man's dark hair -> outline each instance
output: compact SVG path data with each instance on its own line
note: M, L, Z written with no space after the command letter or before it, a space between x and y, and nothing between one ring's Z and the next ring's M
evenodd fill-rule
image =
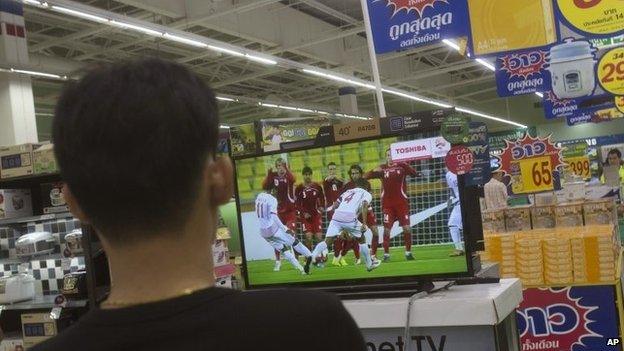
M337 166L335 162L329 162L327 165L327 167L332 166Z
M351 166L349 170L349 173L351 173L351 171L355 169L359 171L359 173L363 174L363 170L360 165L356 164L355 164L351 165Z
M57 103L53 125L53 143L62 178L68 185L81 208L94 226L116 241L137 239L116 236L120 232L160 232L180 228L186 221L198 194L198 188L208 156L215 154L219 131L218 107L213 91L196 75L181 65L159 59L151 58L96 67L81 79L65 87Z
M313 172L311 168L309 166L305 166L302 170L302 174L313 174Z
M363 178L357 178L354 183L356 187L361 188L368 191L369 189L369 183Z
M621 159L622 157L621 151L617 149L613 148L615 149L611 149L608 153L608 155L610 155L614 154L619 158Z

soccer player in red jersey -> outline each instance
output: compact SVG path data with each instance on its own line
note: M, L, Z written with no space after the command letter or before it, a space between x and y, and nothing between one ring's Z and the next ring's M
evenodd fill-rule
M331 221L333 214L333 204L337 201L343 190L344 181L337 176L337 164L331 161L327 166L328 175L323 182L323 188L325 196L325 202L327 207L326 214L327 222ZM343 238L337 237L333 244L334 256L333 265L339 265L338 261L336 260L343 248Z
M276 187L276 197L278 201L278 216L282 223L284 223L292 233L296 232L296 209L294 188L295 178L288 168L286 163L281 157L275 160L275 170L269 168L267 175L263 181L262 185L263 189L267 189L271 187ZM280 252L276 250L275 253L276 261L274 271L279 271L281 266L280 256Z
M376 255L379 241L376 217L371 204L368 209L366 219L360 218L360 221L366 224L371 229L372 237L371 249L372 253L371 257L373 261L376 261ZM363 179L363 170L359 165L355 164L349 168L350 181L345 184L341 192L343 192L356 187L356 183L360 178L366 185L365 191L371 192L371 186L368 180ZM354 254L356 258L356 264L360 264L359 253L359 246L357 241L351 240L349 241L343 241L343 247L338 257L338 261L343 265L347 265L346 261L343 260L350 247L354 250Z
M387 153L387 163L366 174L365 178L370 179L381 179L382 183L382 192L381 196L384 225L383 248L384 246L384 261L388 261L390 257L389 249L390 231L395 221L398 221L403 230L403 235L405 243L405 256L407 260L415 260L411 252L412 240L409 213L409 207L408 198L406 192L406 176L419 176L419 173L406 163L402 162L392 162L390 150L388 148Z
M305 236L305 243L308 248L313 249L316 244L322 240L322 217L321 215L324 210L325 204L325 196L322 187L317 183L312 181L312 176L313 172L311 168L306 165L302 171L304 182L298 185L295 191L296 197L296 206L301 223L303 232Z

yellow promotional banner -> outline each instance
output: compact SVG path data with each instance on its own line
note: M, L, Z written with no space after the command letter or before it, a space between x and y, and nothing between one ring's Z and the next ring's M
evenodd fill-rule
M525 193L532 193L553 190L554 186L553 182L551 158L548 156L544 156L540 157L535 157L519 160L514 168L519 169L519 173L512 177L512 190L514 194Z
M490 0L468 0L472 38L473 50L476 55L482 55L547 45L554 42L556 38L554 17L551 0L534 0L512 1Z
M622 0L557 0L557 6L563 17L570 25L579 31L588 35L615 35L624 32L624 5Z
M583 179L587 179L591 177L590 165L589 156L579 156L577 157L570 157L564 158L564 162L567 163L568 169L574 174L583 178Z
M624 95L624 47L618 47L605 53L600 60L597 66L597 72L598 80L601 86L605 91L614 95ZM621 4L624 8L624 3Z

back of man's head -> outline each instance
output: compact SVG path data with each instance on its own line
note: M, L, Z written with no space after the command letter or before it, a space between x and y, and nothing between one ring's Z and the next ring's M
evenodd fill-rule
M89 72L80 80L67 86L58 101L53 124L53 141L62 177L87 219L111 241L138 239L118 236L120 232L150 233L174 230L184 225L197 199L203 173L208 160L215 154L219 130L218 109L214 94L202 80L181 65L157 59L145 59L98 67Z

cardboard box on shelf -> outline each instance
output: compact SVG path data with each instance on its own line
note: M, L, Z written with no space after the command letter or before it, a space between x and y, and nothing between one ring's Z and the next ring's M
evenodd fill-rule
M614 224L617 220L617 216L615 212L615 199L605 199L603 200L598 200L585 202L583 205L583 212L585 225L601 225Z
M0 219L16 218L21 217L27 217L33 215L31 191L27 189L0 189Z
M58 167L54 153L53 144L49 143L45 143L33 149L33 174L38 174L53 173L58 172Z
M554 228L556 224L554 206L547 205L545 206L536 206L531 208L532 225L534 229L550 228Z
M16 177L31 175L33 174L33 150L41 145L39 144L28 143L19 145L0 147L0 179L6 179Z
M490 231L496 233L503 232L506 230L505 225L505 218L503 210L483 210L482 213L482 217L483 227L484 231Z
M5 337L0 343L0 351L23 351L24 349L24 343L21 337Z
M583 227L583 203L563 203L555 206L556 224L557 227Z
M505 222L505 226L508 231L520 231L531 230L532 228L531 224L530 205L523 206L517 206L508 208L504 210Z

